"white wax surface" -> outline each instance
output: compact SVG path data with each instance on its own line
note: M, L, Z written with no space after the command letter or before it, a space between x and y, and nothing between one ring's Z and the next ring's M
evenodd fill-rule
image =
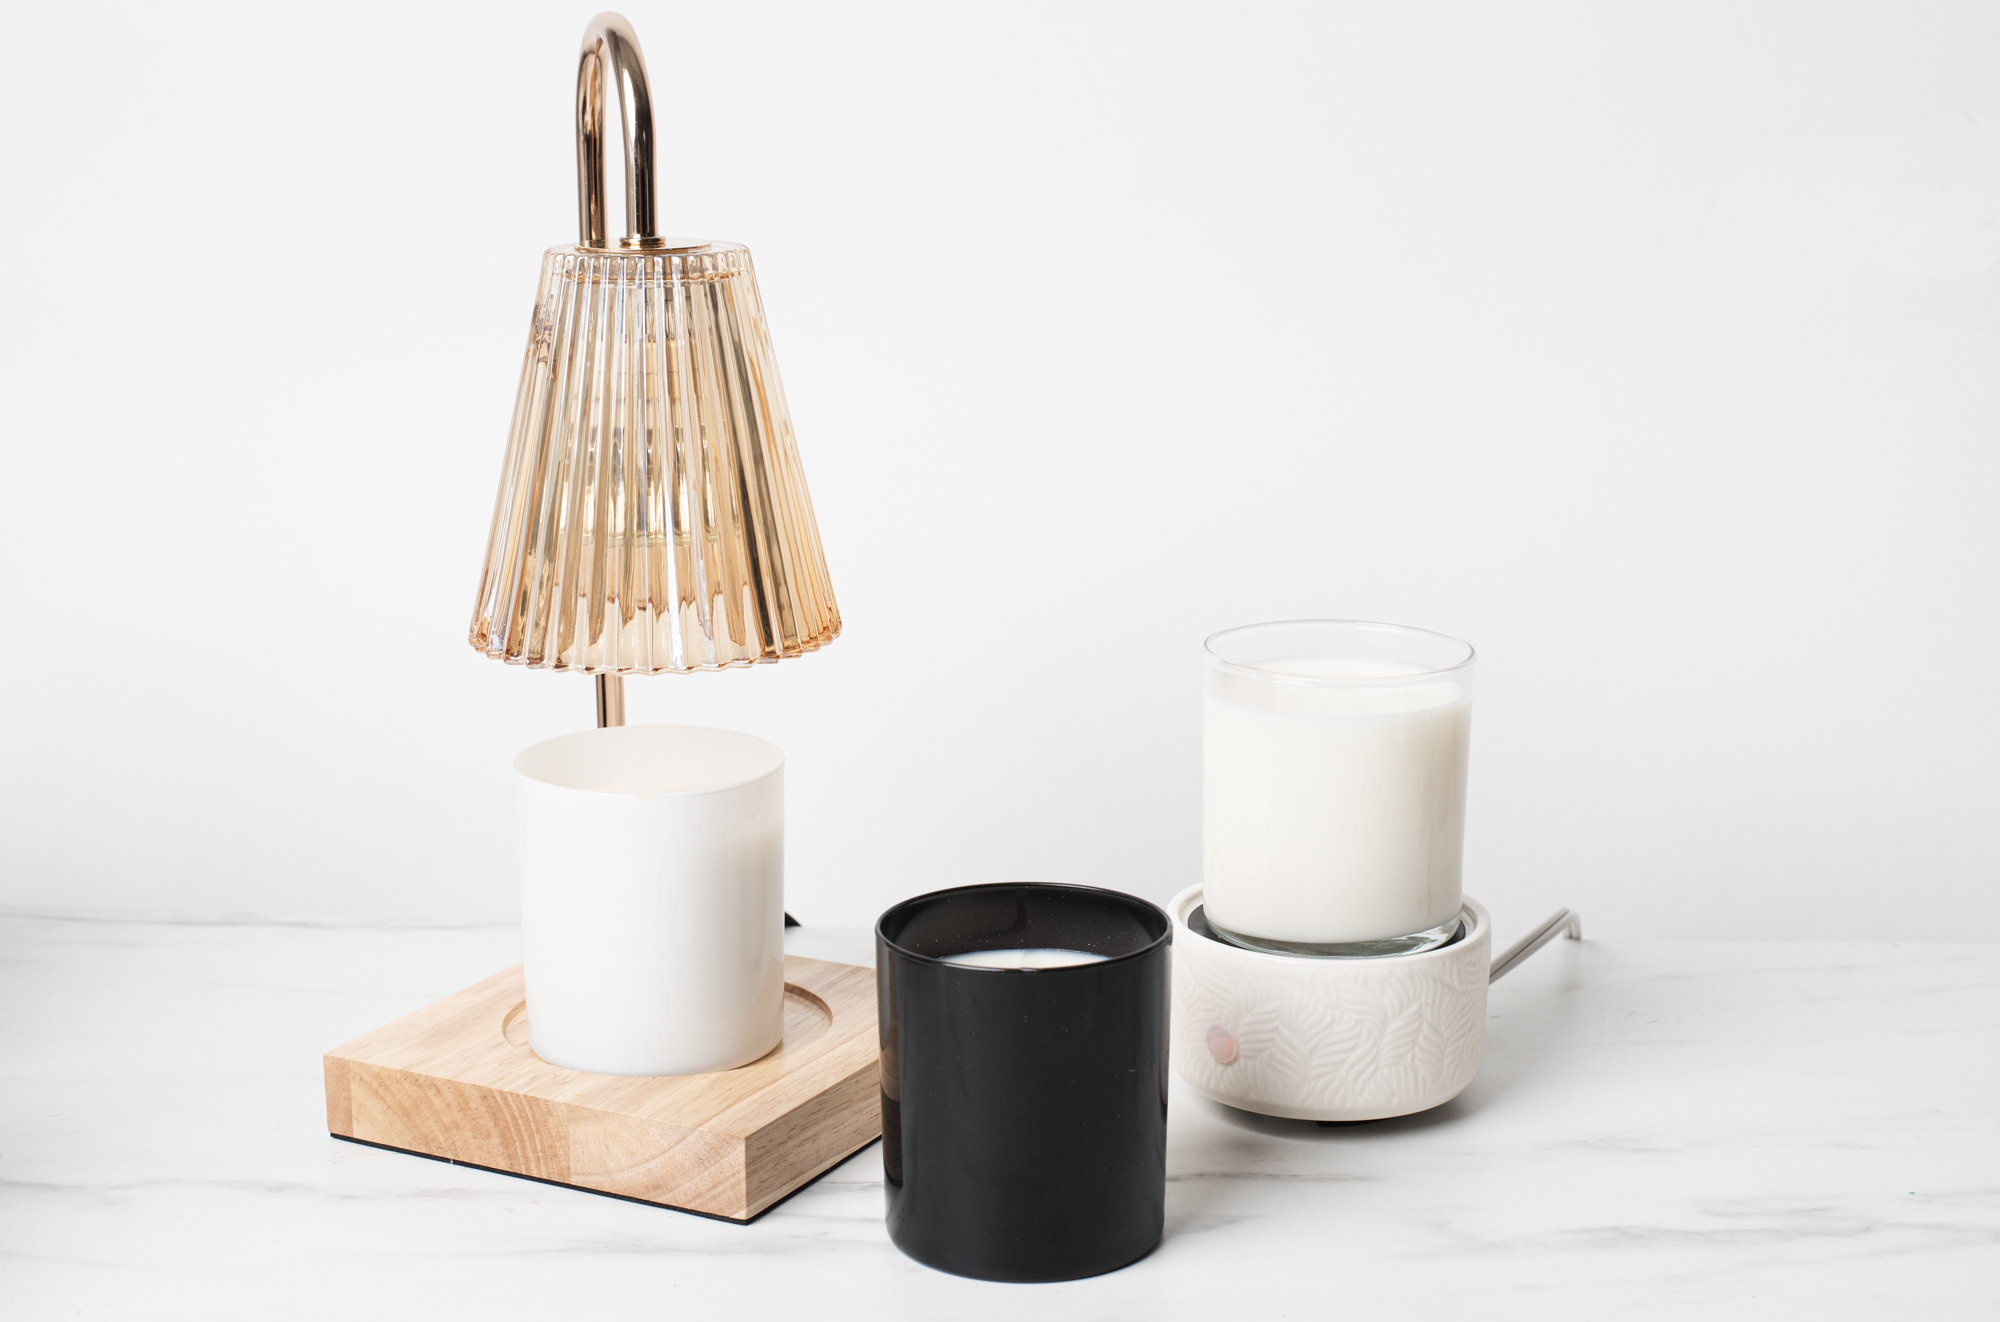
M1269 682L1213 668L1207 682L1204 722L1204 903L1214 923L1245 935L1299 942L1363 941L1410 934L1447 923L1461 906L1460 875L1470 714L1470 689L1456 678L1385 686ZM1258 661L1255 670L1311 679L1390 679L1427 673L1419 666L1375 659L1307 657Z
M1061 948L1022 948L973 951L943 956L943 962L961 965L995 968L1051 968L1078 965L1103 961L1107 957L1097 953Z

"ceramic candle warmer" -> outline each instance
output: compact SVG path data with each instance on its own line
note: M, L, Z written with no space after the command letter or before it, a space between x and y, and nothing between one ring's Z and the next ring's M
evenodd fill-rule
M1305 958L1251 950L1222 939L1205 920L1202 887L1191 887L1167 906L1176 935L1171 1056L1173 1069L1206 1098L1260 1114L1346 1124L1411 1114L1447 1103L1471 1083L1483 1061L1487 987L1558 936L1582 939L1581 917L1569 908L1559 911L1490 963L1491 923L1483 906L1464 900L1462 934L1445 946L1420 953L1362 958Z
M1228 1105L1268 1115L1328 1122L1374 1120L1425 1110L1451 1100L1473 1080L1482 1060L1490 960L1490 920L1476 900L1462 903L1462 934L1450 944L1420 953L1366 958L1309 958L1247 949L1219 937L1205 920L1202 887L1192 887L1169 904L1176 940L1172 1059L1175 1070L1205 1096Z
M1424 630L1354 621L1294 621L1229 630L1209 639L1204 742L1205 881L1168 905L1177 940L1171 1057L1176 1071L1211 1100L1265 1114L1331 1123L1375 1120L1430 1109L1459 1095L1482 1062L1488 983L1562 930L1580 938L1580 922L1566 909L1495 963L1488 914L1460 885L1473 653L1464 642Z

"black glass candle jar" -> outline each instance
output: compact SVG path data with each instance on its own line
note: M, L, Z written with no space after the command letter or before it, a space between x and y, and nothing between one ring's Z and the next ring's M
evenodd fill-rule
M982 1279L1023 1282L1077 1279L1127 1266L1156 1247L1163 1230L1171 924L1162 910L1136 897L1098 888L1037 883L961 887L909 899L884 913L876 930L887 1217L890 1238L909 1257L943 1271ZM1081 952L1094 961L1053 967L974 966L946 960L968 953L1051 949Z

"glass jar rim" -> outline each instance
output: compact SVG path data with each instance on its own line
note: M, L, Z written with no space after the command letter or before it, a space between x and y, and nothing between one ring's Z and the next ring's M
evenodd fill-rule
M1204 640L1203 649L1214 664L1231 673L1262 682L1329 688L1389 688L1431 683L1470 671L1476 658L1475 648L1460 638L1434 630L1388 622L1347 619L1308 619L1262 621L1217 631ZM1229 660L1217 650L1217 645L1228 638L1255 630L1329 626L1407 636L1418 636L1462 649L1463 656L1450 664L1407 674L1345 677L1309 676L1263 668L1253 664Z
M977 974L1058 974L1103 969L1145 957L1172 942L1172 919L1157 905L1138 896L1109 888L1069 883L1025 881L971 884L945 888L910 897L891 906L879 916L873 932L880 943L900 956L923 964L946 965L945 957L924 954L900 942L903 923L922 908L963 896L1027 891L1050 896L1060 896L1127 910L1143 919L1149 913L1163 921L1162 931L1137 949L1086 963L1045 968L990 967L963 965L954 967ZM898 938L888 935L892 927L898 931Z

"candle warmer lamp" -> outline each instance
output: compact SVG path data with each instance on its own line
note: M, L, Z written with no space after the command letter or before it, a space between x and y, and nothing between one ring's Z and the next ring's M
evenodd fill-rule
M625 676L727 669L799 656L834 640L841 626L748 250L739 244L662 236L657 220L656 135L646 65L631 25L612 12L593 19L582 42L575 97L580 241L545 254L469 640L482 654L514 665L594 676L597 723L605 757L574 774L561 740L523 754L524 806L554 805L522 818L530 900L566 909L554 923L524 911L530 976L518 965L325 1055L328 1129L337 1137L739 1221L749 1220L880 1135L874 971L782 954L781 800L764 793L746 880L717 870L742 813L674 816L654 800L688 787L630 791L602 779L608 765L643 742L724 735L676 726L623 730ZM607 79L615 85L624 142L625 236L608 239L603 161ZM598 1043L607 1014L641 1024L632 1037L685 1037L684 1053ZM536 1053L529 999L566 1019L544 1042L559 1058L635 1062L565 1069ZM761 790L782 769L778 761L700 795ZM730 1017L753 1021L749 1051L712 1045ZM735 1064L739 1067L677 1076L631 1072L703 1059ZM729 987L689 987L704 962L736 979ZM674 1022L706 1005L718 1020L706 1036ZM598 979L595 967L617 955L639 976ZM559 972L580 995L541 1000ZM754 1015L735 1002L755 983ZM602 885L606 858L627 869ZM765 756L739 747L709 759Z
M1494 962L1488 912L1460 890L1474 651L1462 641L1425 630L1369 622L1308 620L1248 626L1209 638L1204 727L1204 884L1184 890L1167 907L1176 937L1171 1055L1174 1069L1207 1098L1253 1112L1332 1124L1382 1119L1431 1109L1458 1095L1476 1075L1483 1053L1488 985L1560 933L1581 939L1579 916L1565 908Z

